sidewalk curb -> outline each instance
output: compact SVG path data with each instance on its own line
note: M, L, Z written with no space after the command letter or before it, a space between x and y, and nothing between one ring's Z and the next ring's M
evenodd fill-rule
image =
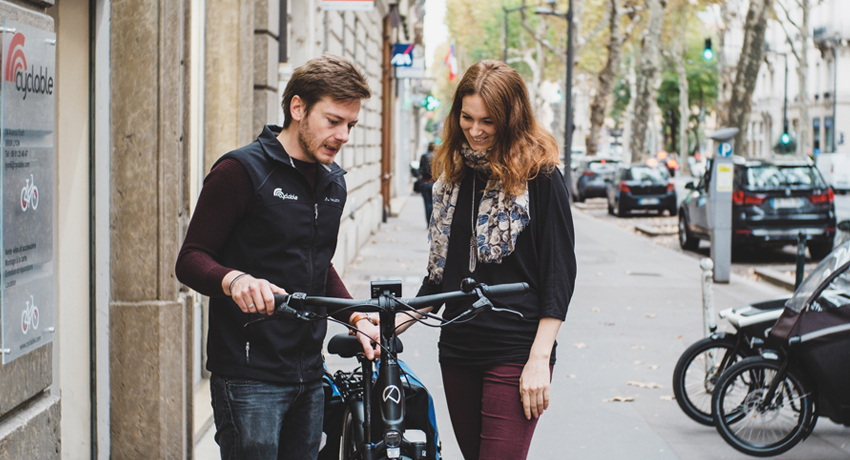
M795 279L792 277L773 269L764 267L766 268L757 268L754 270L756 275L770 283L786 289L792 292L795 290Z

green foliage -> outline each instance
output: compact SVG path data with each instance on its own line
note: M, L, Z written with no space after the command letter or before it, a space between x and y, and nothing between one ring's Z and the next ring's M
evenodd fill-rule
M615 122L615 129L619 128L622 117L627 108L631 98L631 89L628 83L625 79L618 79L612 91L613 100L613 104L611 112L611 116Z
M714 107L717 97L717 75L716 60L708 61L703 58L704 39L690 40L684 63L688 84L688 103L691 108L700 108L704 114L709 113ZM674 63L667 59L662 62L664 66L661 76L662 80L658 92L657 103L663 119L665 137L667 144L665 148L669 151L677 151L679 146L676 142L680 120L679 106L680 102L679 93L679 79ZM699 125L698 117L692 115L686 122L690 125L692 121Z

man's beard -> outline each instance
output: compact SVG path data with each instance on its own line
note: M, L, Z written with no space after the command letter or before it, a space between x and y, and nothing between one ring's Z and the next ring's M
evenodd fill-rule
M301 148L307 157L314 162L317 162L322 164L329 165L333 163L333 158L327 161L320 160L315 152L323 146L323 142L317 142L310 132L309 125L309 113L305 118L303 123L299 124L298 137L298 141ZM312 147L311 144L315 144L315 147Z

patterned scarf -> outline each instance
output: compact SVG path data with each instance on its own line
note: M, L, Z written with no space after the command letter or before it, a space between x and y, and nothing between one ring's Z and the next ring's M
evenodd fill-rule
M470 271L474 271L475 262L490 263L501 263L502 259L514 252L517 237L527 226L530 220L527 183L520 196L511 196L505 192L501 183L491 178L487 184L481 201L475 227L473 231L475 236L475 259L471 261ZM435 284L442 284L452 222L460 189L460 183L452 184L446 182L442 174L433 186L434 206L429 225L430 256L428 265L429 281ZM463 144L461 152L465 164L474 170L489 174L492 170L489 163L488 150L474 151L467 144Z

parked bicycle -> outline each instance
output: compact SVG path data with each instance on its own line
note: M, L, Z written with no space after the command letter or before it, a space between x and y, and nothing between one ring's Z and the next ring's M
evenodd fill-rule
M730 367L719 379L713 394L711 407L716 428L725 441L736 449L749 455L767 457L786 452L811 434L820 415L850 427L850 271L850 242L846 242L829 254L812 272L796 291L769 332L766 345L760 356L749 357Z
M437 320L438 324L425 323L437 327L470 320L486 309L498 312L507 312L521 316L518 312L494 307L489 298L525 293L529 288L526 283L521 283L487 286L468 278L462 283L461 290L413 298L401 298L401 281L379 281L371 283L372 299L360 300L309 296L299 293L275 297L276 308L274 315L247 323L246 327L260 322L284 318L306 322L326 319L339 322L332 317L309 311L308 307L323 306L333 313L345 310L379 312L382 355L375 375L370 361L363 357L361 344L351 336L335 336L329 343L329 351L344 357L358 356L361 367L349 373L342 372L328 377L333 386L330 397L338 396L343 403L342 416L331 416L325 423L338 424L339 430L328 428L324 431L331 434L322 454L324 458L338 458L342 460L398 460L440 459L439 444L432 404L428 405L429 414L423 416L422 391L427 392L412 372L397 357L403 350L396 333L396 315L409 313L411 321ZM450 320L444 320L436 315L411 313L418 309L457 301L468 301L472 304L464 313ZM411 442L403 436L407 427L420 429L426 433L426 441ZM339 446L338 456L334 454L332 446Z
M735 329L735 333L716 332L698 341L685 350L677 362L673 375L673 389L676 401L683 412L698 423L709 426L713 425L711 410L711 397L718 380L725 370L744 358L757 355L764 343L765 331L776 322L788 298L777 299L728 309L719 312L719 316L726 319Z

